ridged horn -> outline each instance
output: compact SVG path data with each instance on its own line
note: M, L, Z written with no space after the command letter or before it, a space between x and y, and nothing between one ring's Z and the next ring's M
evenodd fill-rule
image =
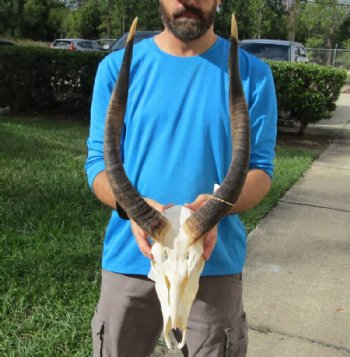
M203 237L207 233L224 217L236 202L242 189L248 170L250 154L249 116L239 72L238 53L238 34L236 21L234 15L232 15L229 58L230 96L230 102L231 132L233 145L232 152L232 160L227 174L219 189L215 192L212 198L208 200L206 204L188 218L184 224L184 229L192 242Z
M128 179L124 169L120 154L120 145L121 135L127 103L129 84L130 69L133 51L133 42L137 24L137 18L135 18L130 29L128 37L121 67L117 81L113 90L107 112L106 118L104 138L104 156L107 176L113 193L118 204L126 211L127 215L139 225L150 237L156 241L162 242L164 236L169 228L168 220L159 212L150 206L140 195Z

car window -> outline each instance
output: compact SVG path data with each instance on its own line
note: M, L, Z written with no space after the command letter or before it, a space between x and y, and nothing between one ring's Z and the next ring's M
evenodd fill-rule
M91 43L87 41L81 41L77 43L78 45L79 46L83 48L88 48L88 49L92 48Z
M265 59L280 61L290 61L290 48L287 46L275 44L253 43L241 43L240 46L249 52L256 56L260 58Z
M295 46L294 48L294 52L295 58L301 57L300 56L299 50L298 46Z
M53 47L69 48L71 44L71 41L59 40L54 42Z
M114 51L117 50L121 49L121 48L125 47L126 40L127 38L127 34L125 34L117 40L110 48L110 49Z
M91 42L91 46L92 48L97 50L101 49L100 45L94 42Z
M306 55L306 51L304 47L300 46L298 46L300 55L302 57L308 57Z

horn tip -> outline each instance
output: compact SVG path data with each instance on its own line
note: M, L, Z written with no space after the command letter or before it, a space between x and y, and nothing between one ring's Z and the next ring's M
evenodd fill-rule
M231 37L236 40L238 41L238 32L236 19L234 13L232 14L231 23Z
M127 42L128 43L132 40L133 40L136 30L138 21L138 17L135 17L131 26L130 29L127 39L126 43Z

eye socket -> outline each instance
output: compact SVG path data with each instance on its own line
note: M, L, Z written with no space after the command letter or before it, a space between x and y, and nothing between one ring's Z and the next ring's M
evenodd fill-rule
M163 261L168 259L168 254L166 250L164 249L162 253L162 259Z

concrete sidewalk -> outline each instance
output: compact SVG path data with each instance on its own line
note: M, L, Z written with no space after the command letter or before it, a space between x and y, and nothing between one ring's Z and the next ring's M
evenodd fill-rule
M331 136L335 139L326 150L314 163L304 178L291 188L278 204L248 237L248 257L244 274L244 301L249 323L249 340L248 357L327 357L350 356L350 94L343 93L338 101L338 107L331 120L318 123L307 129L308 134Z

